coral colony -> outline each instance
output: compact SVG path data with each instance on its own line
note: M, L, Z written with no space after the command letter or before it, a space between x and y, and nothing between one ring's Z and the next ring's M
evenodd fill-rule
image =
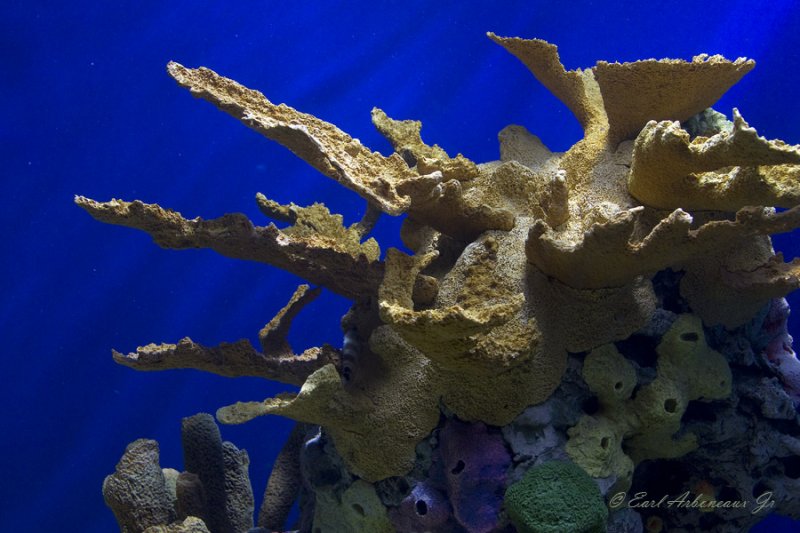
M549 42L488 36L514 55L575 114L585 137L564 153L553 153L522 126L509 126L499 133L501 160L480 164L422 142L420 121L395 120L374 108L371 120L396 151L386 158L332 125L267 98L207 69L169 63L168 73L183 87L278 143L367 201L365 218L349 227L322 205L283 205L257 195L262 213L289 226L256 226L240 213L209 220L190 219L154 204L77 197L75 202L99 221L142 229L165 249L210 248L226 256L263 262L300 276L318 288L299 287L287 305L259 332L260 350L245 340L207 348L186 338L175 344L150 344L126 355L114 352L116 362L140 370L195 368L226 376L257 376L301 387L299 392L220 408L216 420L235 425L265 414L284 415L298 422L275 463L256 520L246 452L222 440L213 417L203 413L183 420L184 472L160 468L157 442L141 439L130 445L102 490L123 531L243 533L247 531L362 532L434 532L743 531L772 512L800 518L800 366L786 328L789 309L783 297L800 285L800 260L787 263L773 251L769 235L800 228L800 147L760 138L734 108L731 121L709 107L755 66L753 61L702 55L687 61L668 59L619 64L602 62L587 70L566 71ZM285 339L293 317L320 292L322 286L354 303L342 322L344 347L321 346L295 355ZM406 215L400 238L411 254L390 248L381 261L378 243L368 236L379 214ZM298 524L285 524L295 501L301 510Z

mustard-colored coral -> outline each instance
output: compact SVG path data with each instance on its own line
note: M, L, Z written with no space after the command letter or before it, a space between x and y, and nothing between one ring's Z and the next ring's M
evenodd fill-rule
M568 433L570 437L566 449L571 458L594 477L616 476L618 487L624 489L629 487L635 464L648 459L680 457L696 448L695 436L688 433L676 436L680 429L682 417L690 401L722 399L730 395L732 383L731 371L724 357L707 346L700 318L685 313L679 316L658 346L657 378L644 386L632 397L633 391L637 384L636 372L631 363L611 344L602 346L592 351L584 361L583 376L590 389L597 397L601 409L594 415L584 415Z
M767 141L745 122L735 108L733 126L730 131L722 131L710 137L691 138L678 122L648 122L636 139L629 182L630 193L646 205L663 209L691 209L735 211L749 205L770 205L791 208L800 202L800 165L800 148L777 141Z
M319 294L319 290L310 290L306 284L298 288L290 301L258 334L263 353L256 350L248 340L240 340L234 343L223 343L215 347L205 347L185 337L176 344L150 344L137 348L136 352L125 354L113 351L114 360L118 363L139 370L160 370L186 368L194 368L229 377L249 376L260 377L290 384L301 385L316 370L323 366L339 363L339 352L330 346L313 347L296 356L286 339L292 319L301 309Z
M375 108L372 121L396 151L387 157L373 151L333 125L264 96L206 68L191 69L171 62L167 71L182 86L295 153L320 172L361 196L367 204L365 218L350 227L320 204L305 207L278 204L261 195L256 198L263 213L287 226L257 226L238 213L211 220L189 219L152 203L76 199L76 203L98 220L145 230L164 248L209 247L227 256L274 265L350 299L354 305L341 323L353 342L347 354L331 347L313 348L296 357L285 340L290 320L318 291L303 288L260 334L263 354L244 341L207 348L186 339L176 344L149 345L129 355L114 354L118 362L144 370L193 367L226 375L257 375L303 386L298 393L222 408L218 419L235 424L263 414L277 414L324 426L349 470L368 481L406 473L414 462L416 445L437 426L442 406L464 420L506 425L527 406L545 401L560 384L569 352L592 351L585 364L585 377L605 408L601 416L584 418L572 431L571 454L592 473L629 479L634 462L684 452L694 445L690 436L672 440L687 401L724 396L727 365L704 345L701 324L737 327L768 302L800 286L800 266L773 253L769 235L800 227L799 148L760 138L736 112L729 128L714 118L701 132L690 117L705 110L755 65L751 60L698 56L690 61L667 59L622 64L601 62L589 69L566 70L552 43L488 35L517 58L578 117L585 137L564 153L553 153L522 126L509 126L499 133L501 160L479 164L422 141L420 121L394 120ZM681 293L696 316L682 317L660 346L659 377L630 398L635 381L629 364L608 343L625 339L647 324L658 304L652 276L666 269L682 271ZM412 254L389 248L384 261L369 233L379 214L407 215L400 236ZM690 374L719 377L708 391Z
M220 409L216 415L222 423L241 423L265 414L278 414L301 421L326 426L347 466L358 476L373 481L409 470L413 464L416 446L436 425L439 419L439 410L429 374L433 371L426 359L405 343L388 326L374 330L371 339L376 367L373 371L380 374L380 381L362 383L364 388L344 385L334 365L326 365L310 375L298 394L286 394L260 402L242 402Z

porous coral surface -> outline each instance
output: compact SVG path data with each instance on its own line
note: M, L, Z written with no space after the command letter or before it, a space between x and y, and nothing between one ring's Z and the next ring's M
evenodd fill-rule
M302 285L290 302L260 333L261 352L244 340L208 348L185 338L176 344L150 344L114 360L136 369L197 368L228 376L251 375L302 386L299 392L221 408L216 415L222 423L241 423L264 414L278 414L322 428L350 475L361 478L328 494L317 491L315 518L321 524L343 520L382 529L394 523L454 523L445 516L405 518L383 511L372 484L412 474L418 501L439 502L421 481L420 450L442 424L442 416L471 424L507 427L529 406L542 404L563 391L570 353L591 352L584 363L582 393L596 395L602 412L574 419L567 451L589 474L627 488L639 460L684 456L698 445L690 433L672 440L691 401L724 399L731 394L731 374L725 358L705 344L704 328L738 328L800 284L800 261L786 262L772 250L769 235L800 227L799 148L761 138L734 109L733 122L700 120L720 96L755 66L752 60L700 55L689 61L669 59L620 64L601 62L590 69L567 71L560 62L556 47L544 41L488 36L517 57L578 117L585 137L564 153L553 153L522 126L510 126L499 133L501 160L479 164L422 142L420 121L395 120L374 108L372 121L396 151L388 156L372 151L334 125L279 103L203 67L194 69L170 62L167 72L183 87L293 152L320 172L361 196L368 205L364 219L349 227L323 206L282 205L258 194L261 212L289 227L256 226L240 213L205 221L139 201L74 199L97 220L144 230L162 247L181 249L207 247L225 255L275 265L353 301L352 310L341 320L348 342L342 350L326 345L295 355L285 338L292 319L320 291ZM650 328L660 340L656 375L644 375L613 346ZM389 248L382 261L378 244L367 236L379 214L405 215L401 238L411 253ZM657 325L669 306L656 281L665 273L678 273L670 299L687 307L671 328ZM366 493L370 504L340 515L332 508ZM786 369L797 366L790 348L768 353ZM394 507L409 508L411 485L394 503ZM457 497L452 503L461 528L480 530L463 521ZM788 387L797 387L791 370L781 375ZM633 459L620 450L624 440L630 445ZM660 438L678 448L664 451Z

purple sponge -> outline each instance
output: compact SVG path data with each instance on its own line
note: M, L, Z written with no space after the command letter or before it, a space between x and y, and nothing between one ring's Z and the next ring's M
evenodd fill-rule
M506 474L511 464L511 457L499 432L490 430L483 422L467 423L452 419L448 419L440 433L440 450L443 463L448 496L453 507L455 518L469 533L485 533L494 530L498 525L500 511L506 486Z

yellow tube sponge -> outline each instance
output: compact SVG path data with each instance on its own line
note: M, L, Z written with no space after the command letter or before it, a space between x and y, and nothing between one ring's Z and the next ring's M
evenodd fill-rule
M695 315L685 314L680 316L663 338L657 349L659 355L658 364L659 375L656 381L662 379L681 384L690 400L701 399L722 399L730 395L732 380L731 372L726 360L719 352L713 350L706 344L701 321Z
M613 344L606 344L592 351L591 357L587 357L584 363L583 374L585 380L590 388L597 396L601 404L609 406L623 402L629 399L637 382L635 369L628 362L616 349Z
M584 416L568 431L570 438L566 448L571 458L594 477L617 476L617 487L623 489L629 486L635 464L647 459L680 457L696 448L695 435L687 434L675 437L681 426L681 419L690 401L722 399L731 393L731 371L724 357L707 346L700 319L695 315L685 314L679 316L657 347L658 358L657 377L632 396L636 383L636 373L632 364L619 353L613 344L604 345L592 351L584 361L583 376L589 387L597 396L600 408L597 414Z

